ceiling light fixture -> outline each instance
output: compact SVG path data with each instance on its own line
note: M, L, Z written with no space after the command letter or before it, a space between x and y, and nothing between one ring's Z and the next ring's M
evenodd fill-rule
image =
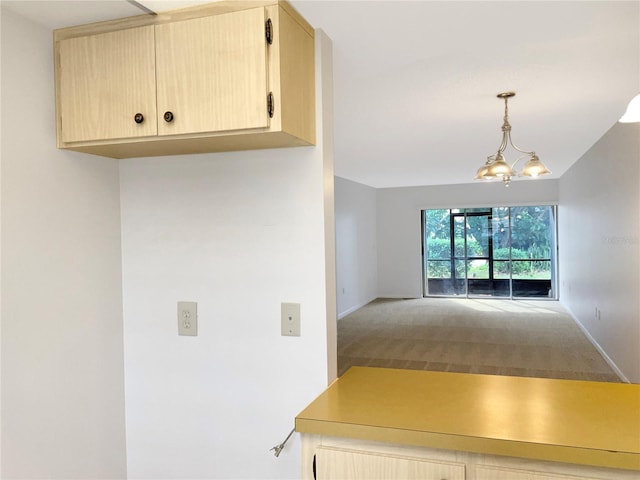
M509 186L513 177L517 175L521 176L536 177L552 173L547 168L540 160L534 151L526 151L517 147L513 142L511 138L511 126L508 120L508 98L515 96L515 92L504 92L497 95L498 98L504 99L505 103L505 108L504 121L502 127L503 137L497 153L488 157L484 165L478 169L475 180L492 180L501 179L505 186ZM508 144L516 150L524 155L520 156L511 166L507 163L504 157L504 152ZM518 161L526 157L529 157L523 169L518 175L514 169Z
M619 120L620 123L633 123L640 122L640 94L638 94L630 101L628 105L625 113Z

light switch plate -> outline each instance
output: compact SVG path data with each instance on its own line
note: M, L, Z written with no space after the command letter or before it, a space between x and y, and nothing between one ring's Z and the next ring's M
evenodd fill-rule
M177 310L178 328L178 334L182 336L197 336L197 302L191 302L179 301Z
M281 303L281 336L300 336L300 304L294 303Z

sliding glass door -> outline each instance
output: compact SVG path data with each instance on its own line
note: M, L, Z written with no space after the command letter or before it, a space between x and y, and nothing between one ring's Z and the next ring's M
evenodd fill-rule
M439 296L549 298L556 298L555 279L555 206L527 206L523 207L500 207L423 210L422 215L423 249L423 279L425 296Z

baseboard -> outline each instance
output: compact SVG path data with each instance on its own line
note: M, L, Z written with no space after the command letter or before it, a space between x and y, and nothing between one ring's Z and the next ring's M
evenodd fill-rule
M343 312L338 313L337 318L339 320L359 309L363 307L377 298L378 297L374 297L369 300L363 303L351 307Z
M408 300L406 299L424 298L421 296L417 297L402 295L378 295L365 302L352 307L343 312L337 314L337 319L339 320L377 299L401 299Z
M623 373L605 351L593 337L583 324L579 321L577 317L571 310L571 309L562 302L560 302L564 308L587 338L599 352L607 363L614 371L621 381L627 383L631 383L630 381Z
M411 295L389 294L385 294L383 295L378 295L377 298L382 299L405 299L403 300L412 299L417 299L424 298L421 294L417 296Z

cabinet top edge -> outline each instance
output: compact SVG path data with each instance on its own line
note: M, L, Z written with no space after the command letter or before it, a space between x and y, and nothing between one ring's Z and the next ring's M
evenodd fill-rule
M312 38L314 37L314 29L287 0L222 0L217 2L158 13L157 15L145 14L105 21L61 28L53 31L54 42L72 38L110 32L132 28L154 25L159 25L167 23L227 13L261 7L279 6L289 13Z

